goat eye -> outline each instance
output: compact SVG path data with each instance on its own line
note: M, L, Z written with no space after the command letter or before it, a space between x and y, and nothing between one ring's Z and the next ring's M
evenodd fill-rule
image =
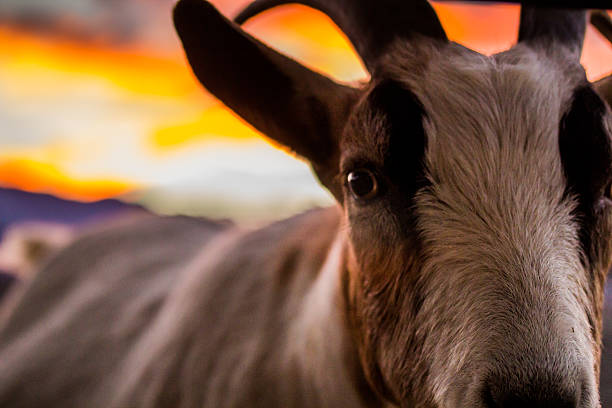
M378 184L376 178L372 172L365 169L359 169L361 170L356 170L349 173L347 179L348 185L355 198L362 200L372 198L378 193Z

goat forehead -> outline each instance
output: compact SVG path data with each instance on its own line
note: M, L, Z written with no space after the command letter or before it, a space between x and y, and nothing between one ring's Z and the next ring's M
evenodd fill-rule
M481 183L478 187L483 194L489 186L496 192L506 183L517 184L516 189L532 182L531 189L539 185L548 188L552 186L562 190L565 183L559 153L559 127L562 116L569 106L573 92L584 74L579 66L569 69L553 59L537 55L527 47L518 46L509 52L491 57L484 56L454 45L440 49L415 50L407 47L397 52L393 75L411 90L423 105L426 116L424 122L427 144L425 163L434 181L458 183Z
M576 203L564 195L566 184L559 151L559 129L561 118L568 108L574 91L584 74L579 65L570 69L550 58L535 54L530 48L518 46L505 54L489 57L452 45L446 48L412 49L406 48L397 52L393 75L414 93L422 104L425 112L424 124L427 141L424 163L431 186L422 192L416 204L420 208L421 228L438 231L442 219L450 220L452 225L443 225L449 231L467 227L459 236L488 240L494 246L499 246L499 234L509 237L507 246L530 248L536 258L547 252L552 253L551 240L570 249L574 259L575 228L571 213ZM516 256L516 250L507 252L508 257ZM547 245L532 246L536 240ZM430 226L426 219L436 220Z

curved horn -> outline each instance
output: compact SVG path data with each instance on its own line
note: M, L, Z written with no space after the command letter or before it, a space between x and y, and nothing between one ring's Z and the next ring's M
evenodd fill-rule
M591 24L606 38L608 42L612 43L612 20L609 14L604 10L593 10L591 13L590 20Z
M612 107L612 74L599 80L593 83L593 86L602 98Z
M580 59L586 28L586 11L579 10L541 8L523 5L521 11L519 33L519 42L524 42L547 49L551 43L559 43L565 45L571 52L576 59Z
M590 21L593 26L612 44L612 20L607 12L603 10L592 11ZM593 83L593 85L603 99L612 107L612 74L611 74Z
M236 17L234 21L241 24L257 14L276 6L293 3L300 4L319 10L331 18L347 36L354 46L369 71L373 72L380 56L394 39L399 38L410 39L413 35L418 34L446 41L447 37L434 10L426 0L382 0L376 1L356 0L255 0Z

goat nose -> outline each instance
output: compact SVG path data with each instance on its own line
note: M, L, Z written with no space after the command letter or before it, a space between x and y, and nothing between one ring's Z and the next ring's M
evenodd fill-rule
M578 408L581 397L582 390L579 381L574 382L575 387L567 387L560 384L567 384L568 380L548 381L530 381L526 384L524 382L501 377L490 380L486 385L483 391L484 406L487 408Z

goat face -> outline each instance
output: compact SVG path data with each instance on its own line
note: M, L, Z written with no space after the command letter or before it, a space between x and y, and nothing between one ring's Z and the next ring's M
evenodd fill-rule
M434 13L425 2L382 2L390 4L302 2L327 12L350 37L373 77L364 90L340 85L267 48L231 24L201 0L181 0L175 12L176 25L195 73L206 87L257 128L309 160L322 183L333 193L343 210L347 243L342 278L347 320L367 382L382 398L406 407L569 407L592 408L599 406L597 388L603 280L610 261L610 201L607 195L612 174L608 108L587 82L578 60L585 27L585 13L546 11L523 8L519 44L508 52L488 58L447 41ZM237 18L241 21L282 1L259 0ZM253 74L248 79L240 68L247 63ZM364 21L368 22L367 37L359 30Z
M341 174L346 181L354 171L366 182L345 185L344 206L351 238L347 290L352 320L369 380L381 391L408 406L474 407L539 406L596 407L602 282L609 259L610 200L603 193L609 181L610 153L605 105L584 81L584 73L578 65L560 67L553 60L541 59L528 47L519 47L490 59L450 44L446 49L402 47L385 66L390 71L385 79L373 85L356 109L342 140ZM375 179L376 193L360 198L362 185L373 185Z

